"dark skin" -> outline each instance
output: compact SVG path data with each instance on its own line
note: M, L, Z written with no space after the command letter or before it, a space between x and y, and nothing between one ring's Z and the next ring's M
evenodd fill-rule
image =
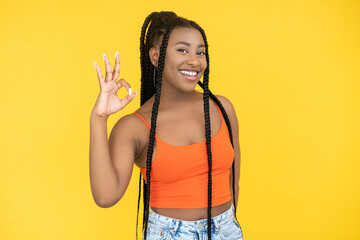
M156 134L159 138L169 144L181 146L193 144L206 140L205 135L203 108L203 94L194 90L207 66L204 43L200 32L192 28L177 28L173 29L168 42L164 67L160 103L158 111ZM109 189L106 198L102 196L102 207L110 207L120 200L125 192L130 180L134 163L141 168L146 168L147 151L149 140L149 130L141 120L135 114L129 114L118 120L111 133L109 140L109 151L116 175L117 183L113 189ZM238 129L238 123L234 108L230 101L222 96L217 96L225 108L232 126L234 144L235 164L235 189L236 203L237 205L238 187L240 168L240 153ZM154 212L169 217L191 221L207 218L207 207L203 208L187 209L152 208ZM220 130L221 118L215 103L210 99L209 107L211 123L211 136L215 135ZM136 111L150 124L154 96ZM230 201L221 205L212 207L212 216L218 215L228 210L234 200ZM160 46L160 42L150 50L149 55L152 63L157 67ZM188 79L178 71L184 70L195 71L197 75L195 80ZM121 68L117 58L114 71ZM153 155L153 160L156 155L156 141L155 139ZM122 79L123 87L129 88L129 84ZM132 100L133 94L127 101L123 107ZM229 180L232 187L232 175ZM118 86L115 92L122 86ZM108 116L107 112L102 114Z

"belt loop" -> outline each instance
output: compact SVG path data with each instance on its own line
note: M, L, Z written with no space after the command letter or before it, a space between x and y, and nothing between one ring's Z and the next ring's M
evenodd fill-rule
M169 231L173 234L171 235L175 235L179 227L179 224L180 220L176 220L175 225L176 226L172 227L174 228Z
M219 224L216 218L214 218L212 219L214 223L215 230L217 233L220 229Z
M204 226L208 225L207 224L207 219L205 223L202 223L203 220L199 220L201 221L197 221L195 222L197 226L196 227L196 228L198 232L199 234L201 230Z

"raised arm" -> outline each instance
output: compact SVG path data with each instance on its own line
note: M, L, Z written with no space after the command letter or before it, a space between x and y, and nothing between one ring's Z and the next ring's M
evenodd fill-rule
M107 131L107 120L108 116L124 108L137 94L132 92L130 86L124 79L116 80L119 76L120 72L120 58L117 52L115 58L115 66L112 73L108 58L104 54L104 58L106 70L105 80L99 67L94 61L94 65L97 71L100 88L100 93L97 99L94 107L91 113L90 122L90 138L89 161L90 180L92 195L97 205L101 207L109 207L115 204L123 195L126 189L130 179L134 158L135 149L134 140L127 130L128 124L131 124L128 117L124 117L118 121L112 132L113 139L112 144L108 142ZM130 94L120 100L116 93L121 87L125 87ZM116 145L117 151L114 150ZM116 137L113 133L116 133Z

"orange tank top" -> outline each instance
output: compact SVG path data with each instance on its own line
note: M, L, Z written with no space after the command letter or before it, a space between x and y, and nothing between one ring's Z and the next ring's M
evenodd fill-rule
M155 133L156 147L156 155L153 161L150 176L151 176L150 195L150 207L161 208L178 208L182 209L199 208L206 208L208 203L208 195L207 191L208 177L208 165L206 145L206 140L198 143L182 146L170 145L158 138ZM226 203L231 199L230 186L230 170L234 157L234 152L230 141L227 127L219 107L217 105L221 118L221 126L219 131L211 138L212 160L212 207ZM140 168L143 177L146 182L146 168ZM134 112L146 125L150 130L150 125L137 113Z

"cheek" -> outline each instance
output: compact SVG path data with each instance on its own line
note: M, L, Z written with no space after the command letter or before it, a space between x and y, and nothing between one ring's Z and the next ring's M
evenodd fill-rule
M175 75L173 74L176 72L173 72L177 69L173 70L175 69L173 68L168 64L166 66L166 63L163 69L163 75L162 73L163 78L169 79L170 78Z
M169 74L171 71L171 66L170 68L169 64L165 64L163 69L163 73Z
M172 62L168 61L170 62L165 62L163 71L167 73L168 74L172 74L176 73L177 70L178 72L179 64L177 62L173 61Z
M207 64L206 59L203 63L203 69L205 70L207 68Z

